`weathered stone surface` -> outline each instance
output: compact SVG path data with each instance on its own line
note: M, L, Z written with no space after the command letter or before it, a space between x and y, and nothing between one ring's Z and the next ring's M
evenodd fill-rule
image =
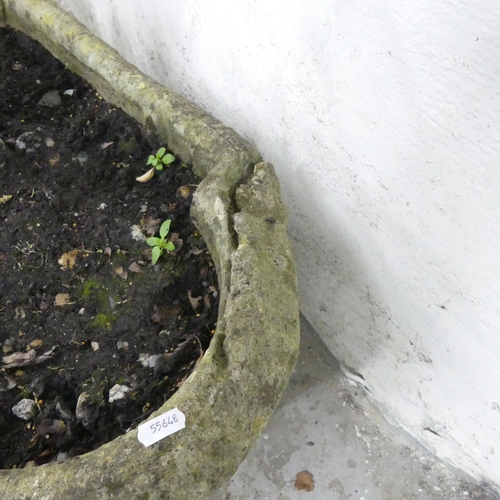
M29 420L33 418L36 414L38 410L35 400L27 399L25 398L18 402L12 409L13 414L17 417L25 420Z
M271 165L262 162L258 151L245 140L184 98L174 94L141 73L69 16L46 0L0 0L0 20L33 36L70 67L89 81L105 98L157 132L176 155L193 164L196 172L203 178L195 195L192 214L209 247L218 270L220 294L219 320L214 338L202 361L176 394L159 409L152 418L176 407L186 415L186 428L147 448L141 445L134 430L86 455L35 468L0 471L0 497L10 499L71 500L104 499L180 500L205 498L234 473L268 420L280 398L295 364L299 346L298 300L293 258L286 234L286 211L281 201L278 182Z

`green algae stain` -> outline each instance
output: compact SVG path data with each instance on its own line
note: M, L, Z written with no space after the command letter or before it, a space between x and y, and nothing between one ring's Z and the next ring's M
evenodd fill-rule
M109 330L114 322L116 320L117 316L116 314L109 314L99 313L94 319L91 324L93 326L101 329L105 329Z
M100 286L98 282L94 280L90 279L88 279L83 288L82 295L83 298L86 299L90 297L92 295L92 291L99 288Z

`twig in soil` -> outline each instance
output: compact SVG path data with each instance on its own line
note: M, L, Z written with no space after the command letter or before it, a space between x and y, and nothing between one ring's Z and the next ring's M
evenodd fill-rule
M23 246L21 241L16 245L13 247L16 249L21 253L24 255L29 255L33 253L37 255L42 252L39 249L36 245L38 241L38 236L37 239L35 243L31 244L27 241L26 240L24 245ZM36 249L37 251L34 250Z
M24 244L20 242L12 248L14 248L24 255L27 256L31 254L34 254L41 258L41 263L39 268L42 268L44 264L44 255L41 249L37 245L39 239L39 235L34 243L32 244L25 240ZM22 269L22 265L17 261L19 268Z
M202 357L204 353L201 342L197 336L195 335L193 335L196 339L198 343L201 355Z

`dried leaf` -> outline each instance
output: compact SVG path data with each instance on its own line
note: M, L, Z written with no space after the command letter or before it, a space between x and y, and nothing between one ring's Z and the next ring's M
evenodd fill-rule
M154 167L152 168L144 174L136 178L137 181L142 182L146 182L150 180L154 175L154 171L155 171Z
M38 364L47 360L51 358L56 348L54 347L48 351L37 357L34 349L32 349L26 353L18 352L12 354L8 356L4 356L2 359L4 364L6 364L4 368L12 368Z
M163 204L160 206L160 210L165 213L168 213L172 211L176 208L177 204L178 203L169 203L169 205Z
M159 230L161 224L161 220L159 219L155 219L151 217L146 217L141 219L141 228L146 231L147 234L152 235L156 234Z
M129 266L128 270L131 272L137 273L141 273L142 272L142 268L140 267L138 263L134 262Z
M11 368L16 367L25 366L29 364L33 364L33 361L36 357L36 351L33 349L25 353L21 352L16 352L10 355L2 357L3 362L7 365L6 368Z
M191 291L188 291L188 297L192 307L195 312L195 313L199 313L202 309L202 305L201 303L203 299L203 297L202 296L194 297L192 296Z
M44 419L35 425L35 430L40 436L59 434L66 430L66 425L63 420L51 419Z
M5 381L7 382L7 385L4 390L8 390L7 391L12 389L15 387L17 387L17 383L12 379L8 377L5 377ZM23 371L21 370L20 370L18 371Z
M48 456L52 455L54 452L55 451L51 448L47 448L39 454L37 458L40 459L41 459Z
M207 265L203 265L203 266L199 268L201 269L199 270L200 274L200 279L203 280L205 279L208 273L208 267Z
M160 324L165 323L167 319L172 319L178 316L181 311L181 307L177 305L169 305L163 306L157 308L152 315L151 318L152 321Z
M34 364L38 364L52 358L55 351L56 347L52 347L49 351L47 351L36 358Z
M56 295L54 303L55 306L62 306L72 304L75 302L70 302L70 298L69 294L65 293L60 293Z
M112 255L112 251L110 247L106 247L104 250L104 254L110 256Z
M81 250L75 249L74 249L62 255L58 262L63 270L69 268L70 270L74 267L76 259L79 253L81 253Z
M172 255L176 255L177 252L182 248L183 244L183 239L179 238L179 234L177 233L171 233L170 236L170 242L174 243L175 249L168 252Z
M113 144L113 142L105 142L101 144L101 149L103 150L107 148Z
M2 195L4 196L0 196L0 205L4 204L11 199L12 199L12 195Z
M211 307L211 303L210 298L208 294L205 294L203 297L204 308L205 310L209 310Z
M29 346L30 347L35 348L39 347L43 345L43 340L39 339L36 339L30 343Z
M127 271L123 269L124 268L120 266L115 268L114 267L114 272L121 278L124 280L126 280L128 276L128 275Z
M305 470L297 473L295 483L295 488L298 490L313 491L315 486L312 474L309 471Z

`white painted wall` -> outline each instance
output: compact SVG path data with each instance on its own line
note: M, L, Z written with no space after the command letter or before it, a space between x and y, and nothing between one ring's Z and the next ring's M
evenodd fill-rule
M417 2L349 0L228 1L220 0L56 0L138 67L196 102L256 144L266 158L276 166L290 211L290 234L295 244L303 312L338 358L363 376L372 396L390 418L447 461L473 475L500 484L500 2L487 0L421 0Z

